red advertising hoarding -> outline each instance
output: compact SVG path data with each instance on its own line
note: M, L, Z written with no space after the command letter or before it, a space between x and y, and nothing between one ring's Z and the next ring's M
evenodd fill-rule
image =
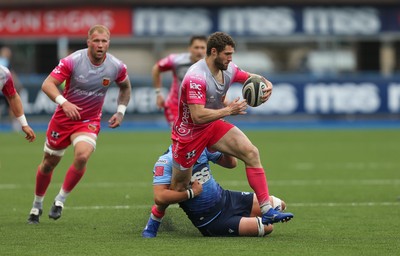
M86 36L89 28L93 25L97 24L101 24L106 26L110 29L112 36L132 36L132 30L131 26L132 20L132 10L129 8L80 8L44 9L33 10L25 9L18 9L0 10L0 37L54 37L65 36L69 37Z

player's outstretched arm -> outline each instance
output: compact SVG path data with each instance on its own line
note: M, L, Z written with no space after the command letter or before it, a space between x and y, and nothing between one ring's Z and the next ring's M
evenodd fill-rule
M178 203L195 197L199 195L202 191L202 186L197 180L193 182L191 189L179 192L174 190L169 189L169 185L155 185L153 186L154 198L156 204L159 205L166 205Z

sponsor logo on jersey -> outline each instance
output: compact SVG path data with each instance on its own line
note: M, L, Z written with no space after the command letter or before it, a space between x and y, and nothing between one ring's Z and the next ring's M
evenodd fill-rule
M200 99L204 96L203 95L201 92L189 91L189 98L192 99Z
M81 74L82 75L76 76L75 77L76 81L82 83L86 83L90 80L86 79L86 77L85 76Z
M199 90L201 90L201 85L196 83L191 80L190 81L190 89Z
M168 163L168 160L166 159L160 159L155 163L166 164Z
M111 79L107 77L104 77L102 81L102 85L105 86L105 87L110 85L111 81Z
M190 110L187 104L183 103L182 120L180 124L179 123L179 128L177 125L175 128L177 132L180 136L184 136L188 135L191 131L188 124L189 124L190 114Z

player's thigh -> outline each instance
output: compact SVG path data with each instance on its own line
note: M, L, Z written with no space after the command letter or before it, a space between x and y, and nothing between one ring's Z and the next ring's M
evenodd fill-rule
M261 225L260 227L260 224L257 219L257 217L242 217L239 224L239 236L262 236L270 233L274 230L272 225L265 226L267 225ZM259 231L259 228L263 229L263 233Z
M244 155L248 152L255 149L253 145L246 135L238 128L234 127L228 131L220 140L211 147L214 151L215 150L232 155L239 158L239 159L243 159Z
M253 203L251 211L250 216L251 217L261 216L261 212L260 208L259 203L255 194L253 194Z

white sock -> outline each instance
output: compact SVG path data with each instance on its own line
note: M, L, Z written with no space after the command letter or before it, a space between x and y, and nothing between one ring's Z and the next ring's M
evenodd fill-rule
M272 206L269 201L266 202L260 205L261 213L263 214L269 211L272 207Z
M71 192L67 192L62 189L64 188L61 188L58 194L55 198L56 201L61 201L62 203L66 203L65 202L67 198L70 193Z
M156 221L161 222L162 220L162 218L159 218L153 215L153 213L151 213L150 218L151 218Z
M33 208L42 209L43 207L44 196L40 196L34 195Z

